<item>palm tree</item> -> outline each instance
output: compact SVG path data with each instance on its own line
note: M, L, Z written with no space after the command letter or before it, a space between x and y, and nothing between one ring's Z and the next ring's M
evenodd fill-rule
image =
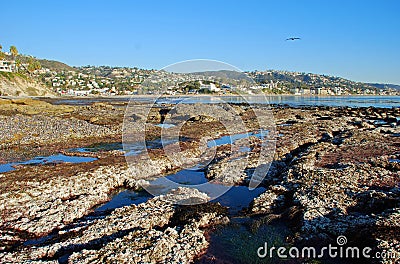
M18 54L18 51L16 47L14 46L10 46L10 52L12 55L13 59L13 61Z

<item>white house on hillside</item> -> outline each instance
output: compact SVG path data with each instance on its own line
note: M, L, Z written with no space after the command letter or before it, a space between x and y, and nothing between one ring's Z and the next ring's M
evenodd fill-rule
M15 63L14 61L10 61L0 60L0 71L3 72L13 72L15 69Z
M219 92L221 89L215 86L215 84L213 83L207 84L209 85L201 83L200 88L201 89L208 90L212 92Z

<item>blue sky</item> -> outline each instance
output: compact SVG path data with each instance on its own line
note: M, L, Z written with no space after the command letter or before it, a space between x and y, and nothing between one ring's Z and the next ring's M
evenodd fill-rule
M340 76L358 81L391 83L400 84L400 1L395 0L375 1L350 0L346 1L284 1L205 1L107 1L101 0L73 1L20 1L1 2L1 18L0 43L5 51L11 45L16 45L21 53L62 61L72 65L94 65L137 66L143 68L160 68L176 62L192 59L212 59L229 63L243 70L260 70L271 69L321 73ZM302 37L300 41L284 41L291 36Z

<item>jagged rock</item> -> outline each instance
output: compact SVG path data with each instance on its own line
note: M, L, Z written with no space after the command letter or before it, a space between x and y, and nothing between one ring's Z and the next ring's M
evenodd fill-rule
M260 214L264 214L271 213L273 209L280 208L285 205L285 193L289 190L285 187L280 185L275 185L270 187L269 188L266 192L265 192L253 200L251 211L253 213Z
M0 238L4 250L39 235L41 241L34 246L21 245L10 250L0 253L0 262L42 262L55 263L60 256L72 263L107 262L121 262L129 260L145 263L184 263L191 262L208 247L204 229L214 225L227 223L229 219L217 210L184 215L185 221L176 221L177 207L174 203L184 201L208 202L208 196L196 190L184 188L176 189L165 195L151 199L144 203L119 208L106 215L88 220L83 225L76 224L79 218L84 219L94 207L109 200L111 192L122 186L134 188L147 185L149 179L200 161L198 155L200 151L191 149L189 145L183 154L172 152L168 158L157 152L149 159L140 156L130 160L132 166L128 168L121 163L78 167L78 171L46 178L40 176L50 172L51 168L41 167L23 170L26 175L19 175L18 171L0 175L2 181L0 211L2 215ZM254 200L248 214L268 214L280 212L289 216L291 208L298 208L299 220L293 224L298 232L296 239L303 241L326 239L342 234L350 234L356 240L355 232L366 230L379 249L399 249L398 233L393 234L399 227L399 164L390 160L398 159L398 141L399 127L380 126L368 122L377 118L389 118L399 115L399 109L353 108L324 108L317 107L303 109L277 108L273 110L277 120L283 121L296 119L291 126L283 126L270 134L283 135L276 138L276 150L270 171L262 183L268 190ZM30 144L31 133L42 132L37 141L44 143L57 140L68 141L68 137L92 135L108 135L122 131L118 124L94 125L89 123L91 117L82 117L93 110L108 112L114 117L110 106L83 107L67 118L59 116L27 116L26 112L40 106L21 104L13 104L21 110L20 115L0 116L3 125L0 129L3 147L17 145L21 143ZM261 147L257 139L249 139L252 153L229 158L229 151L225 149L217 151L216 158L207 170L207 177L235 184L245 184L250 172L257 166L257 156L252 154ZM153 111L154 121L165 117L177 120L185 117L188 111L196 112L200 106L189 105L177 110L177 114L161 115L159 109ZM240 115L231 118L220 112L222 120L235 123L237 118L251 118L248 109L234 106ZM135 132L143 132L143 127L128 113L132 122L125 127ZM135 110L136 115L147 119L145 107L139 105ZM219 127L209 132L214 137L225 132ZM232 172L227 176L222 175L224 168ZM251 119L246 119L250 126L257 127ZM200 118L193 126L204 121L213 121ZM111 152L105 159L114 160ZM216 105L206 111L216 111ZM120 122L122 117L118 117L116 123Z

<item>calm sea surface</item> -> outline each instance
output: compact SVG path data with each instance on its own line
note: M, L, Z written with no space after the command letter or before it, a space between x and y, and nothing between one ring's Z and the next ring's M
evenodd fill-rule
M52 102L55 104L86 105L96 102L127 102L131 101L141 103L148 103L156 101L159 104L168 103L172 104L183 103L187 104L200 103L204 103L208 104L213 103L222 103L226 102L233 103L240 103L273 104L286 105L294 107L307 106L329 106L352 107L370 107L370 106L382 108L400 107L400 96L295 96L285 95L283 96L248 96L244 97L238 96L198 96L164 97L149 97L137 96L131 97L85 98L65 98Z

